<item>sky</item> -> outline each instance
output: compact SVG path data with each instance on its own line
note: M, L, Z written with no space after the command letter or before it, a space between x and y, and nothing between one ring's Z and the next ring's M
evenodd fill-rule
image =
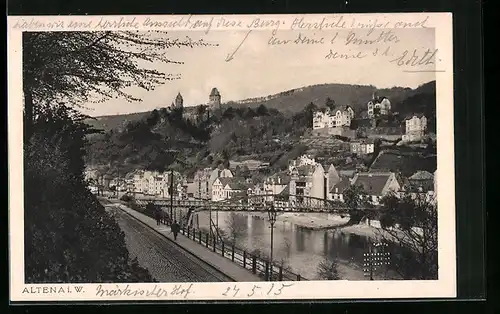
M300 34L296 31L284 30L273 35L271 30L251 31L212 31L207 34L201 31L180 31L167 33L170 38L184 39L188 36L195 41L202 38L205 42L218 43L217 47L179 48L169 48L168 54L171 59L185 62L181 65L173 64L153 64L152 67L163 72L181 75L181 79L167 82L150 92L135 88L127 90L143 101L130 103L123 99L114 99L98 104L85 104L88 109L83 112L92 116L121 114L146 111L170 105L178 93L182 94L185 106L206 104L212 87L216 87L222 95L222 102L265 96L296 88L317 84L336 83L366 85L373 85L379 88L389 88L395 86L415 88L422 84L435 79L435 72L404 72L410 68L420 70L433 69L437 65L402 66L390 61L402 56L405 50L409 51L405 60L416 50L417 55L422 56L427 49L435 49L434 28L421 28L419 29L394 29L390 30L398 40L359 45L352 42L347 44L348 38L360 38L377 39L385 30L376 30L368 36L368 30L354 30L314 31L300 32L301 38L323 38L323 44L294 43ZM352 55L362 54L363 58L324 58L336 52ZM291 40L289 44L277 45L268 45L269 39L273 37L282 40ZM226 62L226 57L235 51L242 42L241 47L235 52L232 60ZM382 55L388 46L389 50L386 56ZM435 59L438 64L439 51Z

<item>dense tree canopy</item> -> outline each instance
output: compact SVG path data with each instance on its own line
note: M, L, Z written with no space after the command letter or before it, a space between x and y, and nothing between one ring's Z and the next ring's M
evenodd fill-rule
M144 66L153 62L174 63L179 64L183 63L170 60L167 54L171 41L165 36L159 36L154 32L139 32L123 31L117 32L106 31L102 32L23 32L23 80L26 88L25 93L30 92L33 100L36 104L62 100L71 103L76 106L81 106L89 102L97 101L101 102L112 97L120 97L129 101L141 101L125 89L134 86L149 90L154 89L157 85L179 77L175 75L159 72L152 66L148 68Z
M84 160L86 137L93 132L82 122L84 117L69 107L82 107L91 102L99 103L113 97L119 97L128 101L140 101L130 91L130 86L149 90L179 76L160 72L148 64L155 62L182 64L168 59L167 53L171 43L167 36L159 36L155 33L124 32L23 32L23 87L25 110L24 120L25 248L25 270L26 282L145 282L153 280L146 269L142 269L135 260L131 259L125 245L124 235L114 220L90 192L84 179ZM147 137L153 153L162 149L156 134L150 128L160 122L159 112L154 111L145 123L133 123L126 126L127 132L111 132L102 135L104 142L116 147L132 138ZM108 162L113 163L120 159L121 153L112 150ZM128 155L133 155L135 148L133 143L126 143L123 148Z
M89 131L86 125L81 122L77 113L64 105L57 108L40 113L34 125L34 134L25 145L24 181L25 185L24 195L25 251L25 276L27 283L72 282L145 282L153 280L146 270L141 268L136 261L131 259L125 246L124 235L114 220L90 192L83 179L83 162L82 153L84 136Z

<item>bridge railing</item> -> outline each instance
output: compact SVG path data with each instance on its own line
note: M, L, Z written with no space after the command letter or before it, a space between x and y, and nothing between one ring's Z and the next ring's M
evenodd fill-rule
M207 231L193 227L185 224L181 226L181 233L189 239L226 258L267 281L271 280L276 281L302 281L307 280L299 274L292 271L290 268L276 262L272 262L272 270L271 264L267 258L259 253L246 250L238 247L231 242L218 237L214 234L210 235ZM127 206L148 216L154 219L154 212L146 210L146 207L137 202L130 202ZM171 221L167 216L161 222L166 225L170 225Z
M268 281L272 279L274 281L296 281L307 280L299 274L292 271L288 268L276 262L272 263L272 271L271 268L271 263L264 257L260 256L260 255L238 247L228 241L219 240L215 235L211 236L208 232L192 227L184 226L180 229L182 234L193 241L222 256L228 259L249 271Z

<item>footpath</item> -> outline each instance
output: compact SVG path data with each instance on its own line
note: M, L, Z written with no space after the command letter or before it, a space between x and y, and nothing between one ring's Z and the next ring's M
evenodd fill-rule
M157 232L183 249L189 252L210 265L219 271L237 282L254 282L263 281L263 279L240 266L234 263L230 260L220 255L209 250L183 235L178 233L177 240L175 240L168 226L164 225L157 226L156 222L154 219L118 203L113 204L120 209Z

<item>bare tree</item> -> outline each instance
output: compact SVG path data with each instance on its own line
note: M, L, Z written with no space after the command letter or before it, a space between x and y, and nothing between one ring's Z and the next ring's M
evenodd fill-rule
M317 271L317 275L319 279L326 280L340 280L341 278L338 269L338 264L336 259L329 256L326 256L318 265Z
M246 222L245 217L241 216L236 213L232 212L228 217L226 221L228 227L228 231L227 236L230 242L235 245L246 235Z
M23 88L25 107L25 116L27 123L31 124L37 114L36 109L41 106L47 106L63 102L74 107L83 107L87 103L101 103L108 99L121 97L129 101L141 101L130 93L130 87L137 87L147 90L152 90L157 86L170 80L179 79L180 75L163 73L151 66L153 62L179 64L183 63L169 59L167 54L168 50L173 47L171 39L163 32L105 31L101 32L23 32Z
M437 205L434 198L425 193L411 193L406 192L399 195L390 193L381 200L385 213L380 217L382 229L379 233L381 237L384 241L393 242L398 250L392 254L392 258L395 269L404 279L418 279L422 280L431 279L437 279L438 275L438 262Z
M344 202L347 207L350 217L349 224L356 224L360 222L367 213L366 209L372 206L368 202L366 193L362 186L358 185L350 185L344 192Z

